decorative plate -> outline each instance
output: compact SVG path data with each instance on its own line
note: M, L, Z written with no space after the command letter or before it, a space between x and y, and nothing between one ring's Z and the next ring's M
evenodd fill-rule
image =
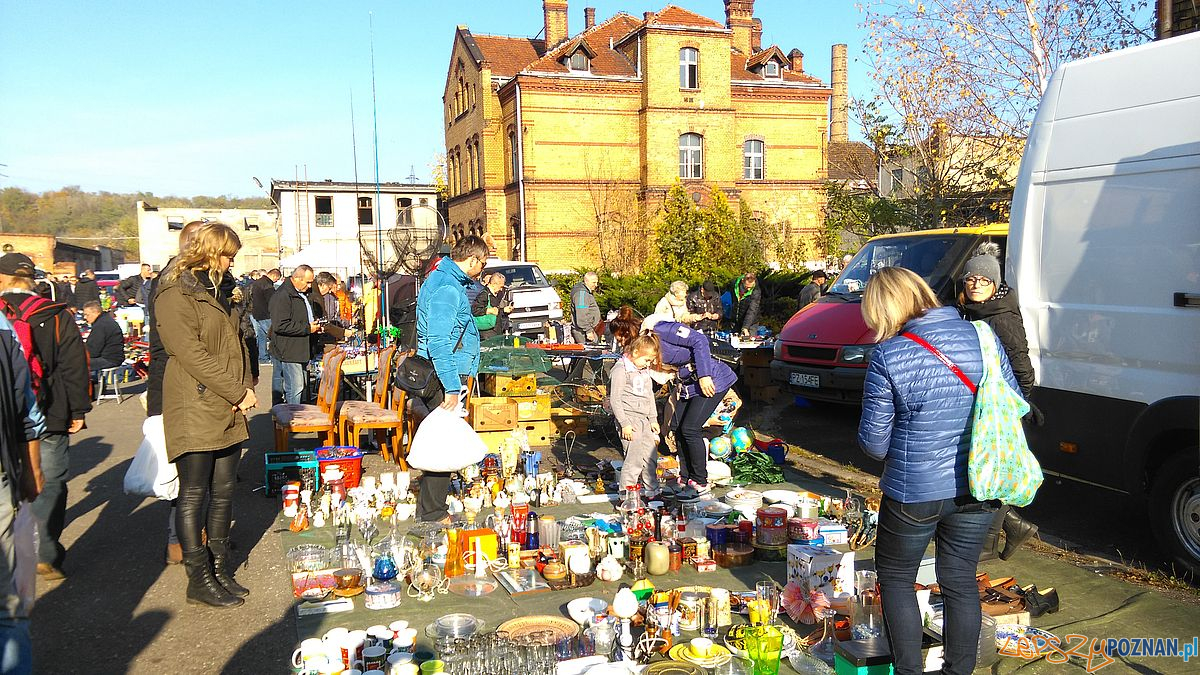
M761 493L765 503L781 503L795 504L801 501L802 497L798 492L790 490L768 490Z
M510 637L524 636L535 632L548 631L555 633L555 642L577 636L579 629L579 625L569 618L551 615L537 615L533 616L520 617L504 622L496 630L509 633Z
M491 593L497 589L498 583L489 579L478 579L465 576L451 579L448 585L449 592L462 596L469 597L479 597L487 595Z
M705 675L706 671L700 666L684 661L659 661L649 665L644 672L644 675Z
M673 646L668 653L669 658L674 660L688 663L706 668L713 668L723 665L732 659L732 653L726 648L717 644L713 644L710 657L698 657L693 655L690 643L684 643Z
M332 591L335 596L345 598L357 596L365 591L365 585L360 585L356 587L347 589L342 589L336 588Z
M1051 633L1034 627L1015 624L998 624L996 628L996 645L1002 655L1020 655L1024 656L1036 650L1036 655L1043 655L1053 652L1061 643L1060 638Z

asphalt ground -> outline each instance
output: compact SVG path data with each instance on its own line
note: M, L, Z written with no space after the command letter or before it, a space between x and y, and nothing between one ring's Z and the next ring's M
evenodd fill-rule
M244 454L235 504L236 521L232 535L238 580L253 591L245 606L229 611L185 604L183 567L163 565L168 504L124 495L122 479L141 440L144 411L135 396L120 404L106 400L88 417L88 428L72 439L67 525L62 539L68 548L66 581L39 581L39 599L31 617L36 673L283 673L297 635L284 557L275 530L279 503L262 495L263 454L272 444L269 410L262 408L250 418L251 437ZM1068 537L1079 550L1113 553L1154 564L1156 551L1141 522L1128 508L1104 495L1087 497L1071 486L1046 485L1026 515L1039 524L1047 537ZM872 479L846 467L845 463L877 475L880 467L860 453L854 440L857 411L838 407L798 408L786 402L746 411L759 430L831 459L822 470L807 469L831 484L856 485ZM1131 610L1139 623L1153 617L1139 616L1119 598L1152 597L1162 601L1159 593L1090 573L1115 594L1113 609L1097 608L1099 614ZM570 459L583 468L616 453L585 438ZM1027 551L1018 554L1023 567L1037 569L1039 556ZM257 389L260 401L270 401L269 379L265 376ZM1174 600L1153 608L1153 614L1187 603ZM1136 667L1139 672L1188 672L1171 669ZM311 438L297 443L310 447L317 445Z

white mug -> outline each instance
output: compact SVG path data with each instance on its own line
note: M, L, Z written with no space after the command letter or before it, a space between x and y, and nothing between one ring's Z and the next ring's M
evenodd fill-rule
M314 638L310 638L302 641L300 646L293 652L292 659L292 664L293 668L300 668L304 666L304 662L320 657L324 658L326 651L326 643L320 639Z
M345 667L340 661L334 660L326 662L320 666L317 672L320 675L345 675Z
M410 654L398 653L394 653L389 657L387 675L418 675L419 671L418 665L412 662L412 657Z
M349 633L349 629L342 627L336 627L328 631L323 635L322 639L326 644L339 645Z
M411 654L414 650L414 646L417 630L410 628L397 631L396 636L393 641L393 650Z
M404 620L398 620L391 622L388 626L393 632L398 632L409 628L409 622Z

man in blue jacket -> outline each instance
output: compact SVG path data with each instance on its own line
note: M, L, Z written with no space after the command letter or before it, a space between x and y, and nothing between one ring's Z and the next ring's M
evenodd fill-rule
M466 290L482 272L490 252L487 245L480 237L470 236L457 241L448 258L441 259L420 288L417 304L417 353L431 362L444 391L439 400L413 401L414 409L419 415L438 407L448 410L461 409L460 398L467 396L464 386L466 380L476 374L479 362L480 339L473 317ZM448 521L446 502L451 474L444 472L423 472L419 482L419 497L416 518L421 521Z

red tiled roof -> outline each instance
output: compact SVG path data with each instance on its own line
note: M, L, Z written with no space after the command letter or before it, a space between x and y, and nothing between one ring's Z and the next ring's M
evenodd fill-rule
M878 169L878 162L874 150L869 146L863 143L855 141L829 141L827 148L827 175L830 180L848 180L852 181L863 180L874 183Z
M791 62L775 44L750 56L747 60L746 65L748 69L766 62L770 57L775 56L782 65L787 65Z
M748 69L748 59L735 51L731 55L731 79L735 81L779 81L769 79L758 73L752 72ZM821 80L806 73L799 73L792 71L789 66L781 71L783 82L794 83L801 83L817 85L824 85ZM784 65L790 65L790 61L785 58Z
M523 70L542 72L566 73L570 70L560 62L584 42L592 53L591 64L591 73L595 75L612 76L636 76L636 67L624 55L610 47L610 40L615 41L637 28L640 22L627 14L620 13L569 40L546 53L539 59L527 65Z
M649 19L649 24L711 28L725 28L724 24L674 5L667 5Z
M490 65L493 76L512 77L545 53L545 41L525 38L485 35L472 35L484 58Z

